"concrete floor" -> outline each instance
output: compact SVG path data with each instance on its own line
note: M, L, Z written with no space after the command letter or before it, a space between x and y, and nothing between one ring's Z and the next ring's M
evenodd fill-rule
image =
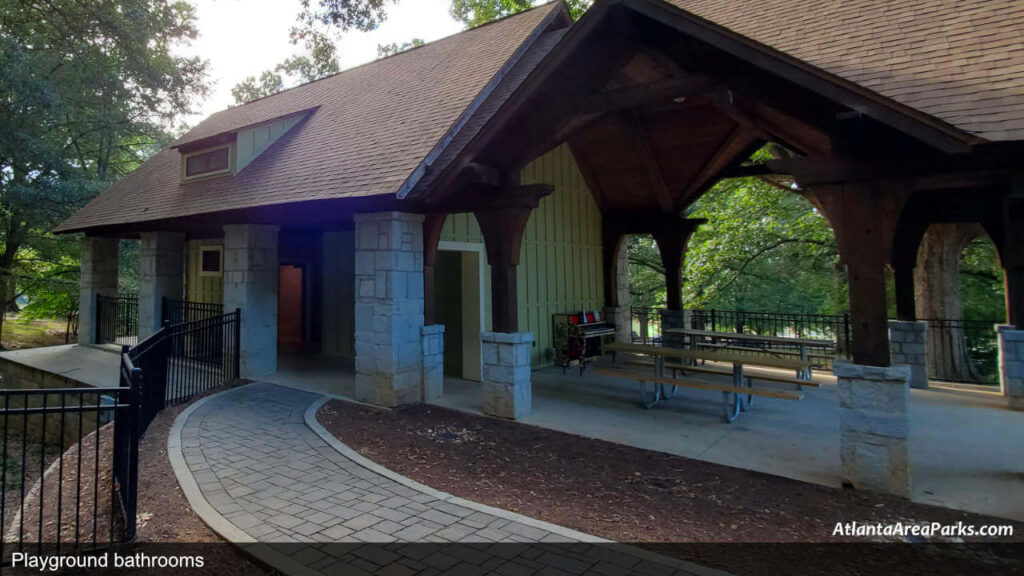
M93 387L115 387L119 385L119 367L120 357L117 346L81 346L77 344L65 345L8 351L0 353L1 358L48 372L59 374Z
M650 411L639 407L637 385L627 381L604 377L589 371L583 377L572 371L565 375L554 367L533 372L533 413L521 422L557 430L831 486L839 486L839 454L838 401L833 377L816 375L823 387L805 389L805 398L800 402L758 397L754 409L728 425L721 419L721 393L686 389ZM1008 411L1001 396L935 388L912 391L910 415L913 501L1024 520L1024 414ZM69 345L0 353L5 358L68 376L93 386L117 385L118 355L95 347ZM351 399L354 392L353 368L344 360L308 354L280 355L278 373L262 380L321 394ZM477 414L482 403L479 383L446 377L444 397L436 404Z
M720 392L680 389L676 397L646 411L638 403L637 385L628 381L600 376L591 371L582 377L571 371L563 377L561 369L545 369L533 372L533 413L520 422L567 432L830 486L839 486L839 407L834 377L815 376L824 383L820 388L806 388L802 402L757 397L753 411L742 414L732 425L723 422ZM935 389L911 391L910 432L913 501L1024 521L1024 414L1008 411L1001 396ZM478 413L482 402L478 383L446 378L444 395L438 405Z

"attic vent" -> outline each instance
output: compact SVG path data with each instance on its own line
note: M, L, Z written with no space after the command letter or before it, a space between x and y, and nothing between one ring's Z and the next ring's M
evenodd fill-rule
M184 178L188 179L203 176L207 176L227 173L231 171L233 156L231 146L227 145L189 154L184 157Z

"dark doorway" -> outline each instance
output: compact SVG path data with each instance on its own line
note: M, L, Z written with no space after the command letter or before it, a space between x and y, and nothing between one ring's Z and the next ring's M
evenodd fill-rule
M304 268L300 266L288 265L280 265L278 304L278 344L281 348L294 350L300 349L303 343L303 315L304 308L303 301L304 279Z
M463 335L462 322L463 318L462 303L462 270L460 253L441 251L438 256L435 266L435 302L437 323L445 325L444 340L444 373L456 377L463 377Z

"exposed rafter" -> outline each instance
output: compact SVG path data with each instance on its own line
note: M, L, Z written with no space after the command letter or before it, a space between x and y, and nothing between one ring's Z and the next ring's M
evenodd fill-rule
M615 110L630 108L651 104L665 103L670 104L673 99L690 97L699 94L709 93L721 89L720 85L707 76L691 76L681 79L675 79L652 83L607 90L590 95L578 108L579 114L599 114Z
M744 126L738 124L724 140L722 144L704 165L687 187L680 199L677 209L681 209L693 198L697 196L715 182L723 171L738 160L743 160L739 157L761 138L757 135L752 133Z
M635 114L624 114L622 117L623 125L626 129L631 150L639 156L642 162L657 203L662 212L671 213L674 209L674 202L662 175L661 169L650 145L650 139L640 117Z

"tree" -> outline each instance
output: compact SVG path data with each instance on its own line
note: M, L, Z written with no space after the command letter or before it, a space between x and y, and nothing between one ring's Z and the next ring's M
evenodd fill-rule
M68 237L54 238L49 231L107 184L131 170L169 140L168 134L181 114L207 90L204 60L176 56L173 48L196 37L194 9L186 3L163 0L128 0L118 3L53 0L41 3L20 0L0 0L0 122L5 127L0 133L0 311L7 311L20 294L39 295L59 283L66 287L77 275L77 240Z
M241 104L282 91L288 86L313 81L338 72L340 68L336 55L336 47L325 33L311 31L301 36L293 36L293 42L300 38L305 42L308 53L303 55L296 55L286 59L270 70L266 70L258 77L250 76L234 86L231 91L236 104Z
M533 6L533 0L452 0L450 7L450 16L471 28L529 9ZM574 18L579 18L592 3L592 0L567 0L567 4Z
M377 50L378 58L390 56L417 47L424 45L424 40L420 38L414 38L409 42L405 42L400 45L396 43L384 44L378 44Z

